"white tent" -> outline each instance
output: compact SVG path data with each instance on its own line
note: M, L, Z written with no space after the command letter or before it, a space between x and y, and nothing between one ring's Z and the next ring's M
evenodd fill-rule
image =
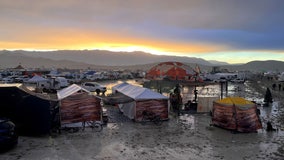
M125 86L129 85L129 83L125 82L118 84L112 87L112 93L115 94L117 90Z
M165 96L159 93L153 91L149 89L137 86L132 85L127 83L123 83L117 85L113 87L113 91L121 93L128 97L132 98L135 101L124 103L118 104L119 107L123 114L131 119L133 119L136 121L140 121L142 117L142 113L145 109L146 110L153 112L160 115L162 119L168 119L168 97Z
M30 83L34 83L43 82L49 81L48 80L38 75L36 75L34 76L26 82Z
M117 91L124 94L125 95L134 99L135 100L139 100L156 99L167 99L169 98L159 93L153 91L149 89L137 86L132 85L127 83L121 83L123 84L119 84L113 87Z
M79 91L81 91L85 92L90 93L89 91L78 85L74 84L70 85L70 86L63 89L57 92L57 96L59 100L63 99Z
M97 96L94 96L92 93L78 85L74 84L71 85L57 92L57 96L60 103L61 126L66 127L75 127L79 125L82 125L82 122L87 121L101 121L102 106L101 105L101 98Z

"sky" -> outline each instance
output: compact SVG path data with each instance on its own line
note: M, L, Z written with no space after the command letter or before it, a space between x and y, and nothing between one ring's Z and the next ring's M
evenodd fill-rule
M284 0L49 0L45 1L33 0L14 1L8 0L0 0L0 50L17 50L21 49L26 50L92 50L94 49L116 51L142 51L154 54L163 55L167 55L184 56L202 58L206 60L216 60L231 63L243 63L255 60L277 60L284 61Z

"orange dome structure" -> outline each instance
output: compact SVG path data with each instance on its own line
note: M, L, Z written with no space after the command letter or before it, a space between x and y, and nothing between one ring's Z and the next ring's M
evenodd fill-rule
M162 79L179 80L190 80L193 75L195 75L195 72L191 67L180 62L162 62L152 68L147 72L146 77L147 79L156 80Z

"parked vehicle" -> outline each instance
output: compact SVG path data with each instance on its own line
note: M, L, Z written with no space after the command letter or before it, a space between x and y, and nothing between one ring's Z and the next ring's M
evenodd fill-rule
M13 83L14 81L15 80L9 77L4 77L6 78L2 78L2 83Z
M57 77L56 76L55 81L59 83L60 88L64 88L68 86L69 86L69 84L68 80L64 77Z
M27 82L30 78L27 76L20 76L16 78L15 77L15 82L18 83L23 83Z
M86 82L82 84L82 87L86 89L91 92L94 92L101 93L102 91L103 95L106 91L106 87L96 82Z
M219 79L215 79L214 82L218 83L222 82L226 82L227 81L226 77L220 77Z
M280 82L284 82L284 72L282 72L282 73L278 75L278 81Z
M236 83L244 83L245 81L245 80L240 78L236 78L236 79L231 80L231 82Z
M15 124L9 120L8 119L0 118L0 150L5 150L15 146L18 142L18 136L15 131Z
M66 78L62 77L53 77L51 78L50 78L45 81L41 81L37 82L37 88L41 89L45 92L54 92L54 93L58 90L62 88L68 87L69 83Z

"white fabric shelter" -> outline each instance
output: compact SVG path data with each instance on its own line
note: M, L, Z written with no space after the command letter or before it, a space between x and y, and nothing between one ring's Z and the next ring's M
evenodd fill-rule
M128 97L132 98L134 100L131 102L124 103L118 104L118 105L123 114L128 117L128 118L137 120L137 111L140 110L136 107L142 108L140 107L145 108L148 104L149 106L149 103L152 108L161 107L160 103L159 102L157 106L157 100L168 100L168 97L165 96L159 93L153 91L149 89L137 86L132 85L124 82L113 87L113 93L118 92L123 94ZM136 104L139 102L143 101L143 104L146 104L146 106L141 106L141 104L139 105ZM168 111L168 107L166 104L166 108L165 110ZM156 101L156 102L152 102L153 100ZM164 109L157 109L159 110L163 110ZM156 104L152 104L155 103L156 103Z
M112 93L115 94L118 89L123 87L129 85L127 82L123 82L123 83L118 84L112 87Z
M113 88L117 91L124 94L125 95L134 99L135 100L139 100L156 99L167 99L169 98L159 93L153 91L149 89L137 86L132 85L127 83L123 83L115 86Z
M48 80L38 75L36 75L34 76L26 82L30 83L35 83L48 81Z
M82 87L78 85L74 84L71 85L57 92L57 96L59 100L63 99L73 94L74 93L78 92L79 91L87 92L88 93L92 93Z

